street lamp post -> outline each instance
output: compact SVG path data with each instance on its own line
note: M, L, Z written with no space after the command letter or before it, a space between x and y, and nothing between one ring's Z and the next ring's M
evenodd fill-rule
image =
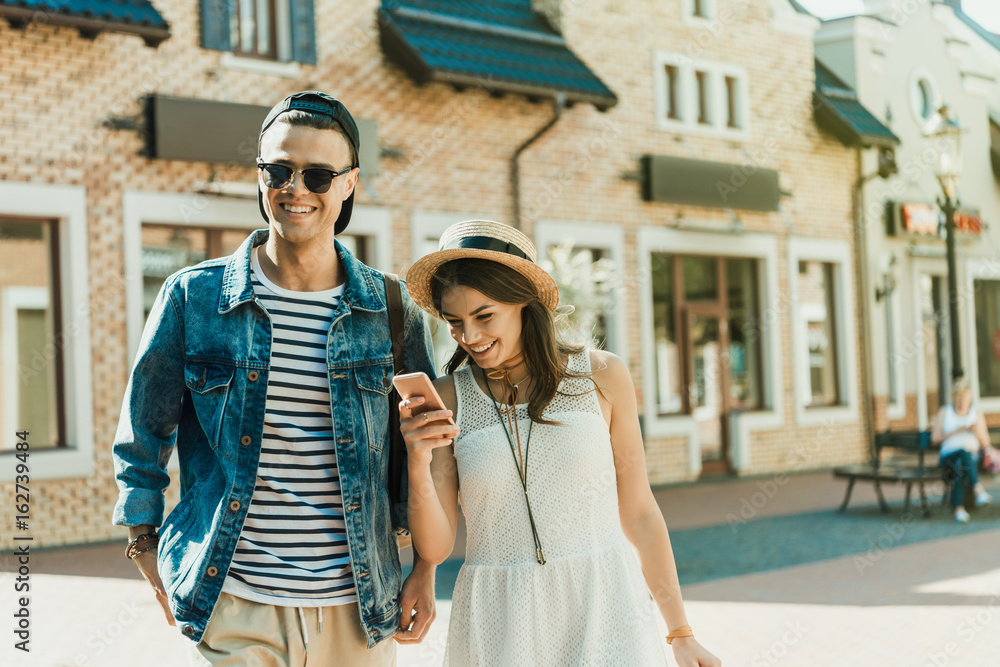
M947 106L941 106L934 126L928 135L933 139L936 158L935 171L944 195L944 200L938 199L938 203L945 216L947 265L948 273L949 316L952 364L952 375L954 379L963 376L959 329L957 275L955 240L955 214L960 205L957 196L957 187L962 165L961 144L962 127L950 117Z

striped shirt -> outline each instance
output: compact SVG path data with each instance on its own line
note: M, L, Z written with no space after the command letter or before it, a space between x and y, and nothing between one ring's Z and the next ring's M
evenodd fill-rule
M252 255L252 280L254 292L268 313L272 324L272 346L260 460L253 497L223 590L235 596L272 605L301 607L338 605L357 601L350 559L334 441L326 353L328 333L343 287L319 292L295 292L278 287L264 276L255 251Z

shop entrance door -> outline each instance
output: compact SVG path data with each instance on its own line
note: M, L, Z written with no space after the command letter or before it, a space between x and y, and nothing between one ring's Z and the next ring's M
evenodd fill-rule
M724 474L729 472L729 403L726 399L729 394L729 342L728 321L724 309L717 305L699 304L688 304L685 309L684 325L687 354L686 385L689 404L699 433L703 475Z

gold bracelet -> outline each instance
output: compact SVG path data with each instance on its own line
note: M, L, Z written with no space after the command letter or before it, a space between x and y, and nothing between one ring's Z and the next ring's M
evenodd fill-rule
M672 644L672 639L687 637L693 637L694 635L690 625L686 625L678 628L671 632L665 637L668 644Z

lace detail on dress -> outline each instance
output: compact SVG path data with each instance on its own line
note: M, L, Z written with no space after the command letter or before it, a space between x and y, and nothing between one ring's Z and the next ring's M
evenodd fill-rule
M522 438L532 429L527 482L534 517L547 563L538 565L524 495L515 462L492 400L480 388L468 367L454 373L460 434L454 445L463 508L468 530L466 559L456 584L445 664L460 665L661 665L666 663L652 605L634 550L624 537L619 520L616 476L609 432L590 378L567 378L543 415L559 425L530 424L525 403L515 407ZM569 370L590 373L590 351L569 357Z

